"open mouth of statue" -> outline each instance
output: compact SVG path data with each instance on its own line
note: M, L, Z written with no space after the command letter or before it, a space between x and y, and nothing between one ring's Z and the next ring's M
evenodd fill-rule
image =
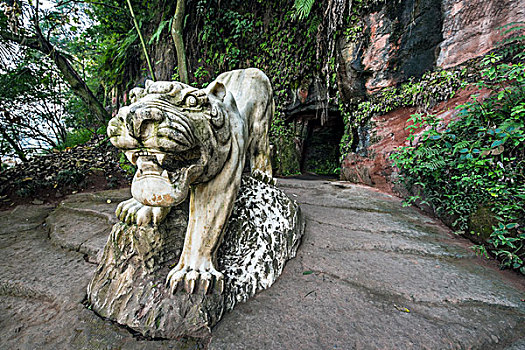
M171 176L175 175L182 170L187 169L198 164L201 157L200 151L198 147L193 148L185 151L174 153L167 153L156 150L150 149L127 150L125 153L128 159L132 164L137 166L136 179L148 176L160 176L170 181Z
M195 147L185 151L174 153L167 153L151 149L130 150L125 152L127 157L131 163L137 166L137 170L132 183L132 193L133 197L144 205L155 206L173 206L178 204L185 200L187 196L191 179L200 166L201 160L201 155L199 147Z

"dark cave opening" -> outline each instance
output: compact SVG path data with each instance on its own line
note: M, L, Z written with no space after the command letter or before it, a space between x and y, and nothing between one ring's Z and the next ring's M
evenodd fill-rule
M299 166L301 174L310 173L321 175L339 176L340 171L340 143L344 130L344 125L341 115L337 112L329 111L327 118L321 118L316 114L299 114L294 116L293 121L295 126L299 156L300 156Z

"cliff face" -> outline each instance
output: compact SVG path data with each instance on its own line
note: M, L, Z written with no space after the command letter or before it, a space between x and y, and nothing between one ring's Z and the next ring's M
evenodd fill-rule
M351 91L356 88L355 76L359 76L363 80L359 82L367 94L371 94L383 88L394 85L410 76L420 76L435 65L440 44L442 40L442 15L441 2L437 0L405 0L400 2L396 1L387 2L380 11L371 13L364 18L364 34L362 39L357 42L343 43L342 54L345 74L342 75L344 97L355 96L356 92L364 90ZM348 84L350 91L345 88Z
M389 2L366 16L362 39L355 42L340 42L340 68L338 77L343 99L350 102L373 98L389 87L395 86L410 79L418 80L427 71L438 69L456 70L473 65L472 59L478 58L494 49L503 38L499 27L512 22L525 21L525 3L518 0L467 0L463 1L441 0L402 0ZM422 109L402 107L382 114L378 112L370 119L355 127L353 149L344 159L341 170L341 179L377 186L389 192L392 188L391 180L393 171L389 157L396 147L405 145L407 133L406 129L409 116ZM423 110L448 120L456 116L455 107L468 101L472 93L479 93L476 89L468 88L455 94L454 98L435 103L431 108Z
M440 52L436 64L443 68L449 68L486 53L493 49L497 43L501 41L502 37L498 28L504 25L525 20L525 5L524 1L504 0L494 0L490 1L482 0L455 1L450 0L442 0L443 18L443 39L440 45Z

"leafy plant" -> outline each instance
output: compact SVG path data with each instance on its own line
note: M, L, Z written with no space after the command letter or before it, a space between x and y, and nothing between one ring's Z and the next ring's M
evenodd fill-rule
M406 201L410 203L425 200L439 216L453 218L452 226L460 233L480 235L479 228L471 226L471 219L481 207L489 208L496 223L491 228L491 232L484 246L477 246L476 250L481 254L489 252L501 261L502 266L517 269L525 275L525 185L525 66L523 62L523 50L506 50L513 53L506 62L503 55L489 54L482 61L481 79L477 84L480 89L489 89L492 95L482 101L475 94L470 102L457 107L459 118L453 120L447 125L442 121L429 114L417 114L412 116L408 139L413 145L398 148L391 158L400 171L400 181L414 194ZM523 36L514 42L518 45L523 45Z
M86 143L91 140L92 137L96 134L101 135L105 135L105 127L101 127L96 130L92 130L88 128L83 128L75 130L69 131L66 135L65 140L57 145L55 149L59 150L63 150L67 148L72 148Z
M339 108L343 116L345 127L345 131L340 143L340 148L342 160L355 146L353 136L355 129L367 124L373 116L385 114L398 108L416 106L420 109L427 110L435 106L438 102L446 100L454 97L456 93L467 85L472 80L480 75L472 69L462 68L450 71L446 70L438 70L425 73L419 80L411 79L407 82L402 84L398 87L389 87L372 96L369 100L359 102L355 105L345 105L340 101Z
M310 13L315 0L295 0L294 4L294 8L295 12L294 16L300 18L298 19L303 19L308 17Z

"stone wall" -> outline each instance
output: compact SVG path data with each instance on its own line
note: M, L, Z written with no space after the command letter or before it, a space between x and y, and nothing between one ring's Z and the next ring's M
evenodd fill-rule
M490 52L503 38L499 27L512 22L525 21L525 3L518 0L467 0L463 1L441 0L402 0L389 2L364 18L363 37L356 42L340 42L340 67L338 78L344 100L353 103L370 98L385 88L398 85L411 79L418 79L427 71L435 69L449 69ZM365 149L347 155L342 164L341 179L379 187L387 191L392 191L392 169L389 157L394 148L405 144L407 121L417 108L400 108L381 115L377 115L360 127L361 132L355 133L354 145L365 145ZM468 101L472 93L478 93L475 88L468 88L461 91L450 100L439 103L428 111L449 120L456 115L455 107Z

